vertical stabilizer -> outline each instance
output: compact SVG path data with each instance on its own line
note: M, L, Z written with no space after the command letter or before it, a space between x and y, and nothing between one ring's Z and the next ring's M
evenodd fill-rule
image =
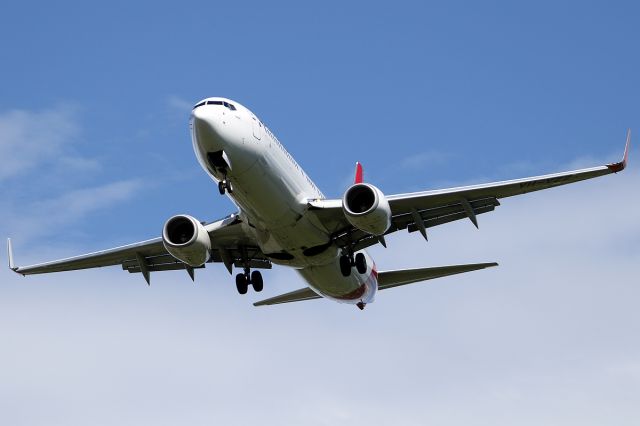
M361 164L362 163L356 162L356 166L355 175L354 184L363 183L363 168Z
M8 256L9 268L15 271L17 268L15 267L13 253L11 240L9 237L7 240L7 248Z

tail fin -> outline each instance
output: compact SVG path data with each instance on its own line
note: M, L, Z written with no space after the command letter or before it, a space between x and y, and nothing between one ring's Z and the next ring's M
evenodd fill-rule
M361 164L362 163L356 162L356 166L355 175L354 184L363 183L363 168Z
M378 277L378 286L380 290L433 279L487 268L499 265L495 263L483 263L437 267L400 270L379 272Z

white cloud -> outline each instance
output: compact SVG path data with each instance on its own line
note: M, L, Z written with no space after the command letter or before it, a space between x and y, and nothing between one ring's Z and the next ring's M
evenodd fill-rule
M14 110L0 114L0 158L2 162L0 169L0 182L12 179L12 184L5 183L8 190L0 200L0 232L19 236L19 245L33 238L47 236L92 212L105 208L129 198L143 186L140 180L132 179L86 186L86 177L94 175L100 166L97 160L77 154L81 129L77 116L78 108L67 104L38 111ZM66 192L53 196L42 187L57 180L64 182ZM19 184L23 184L23 190L18 192L15 188ZM85 184L84 188L78 188L77 184ZM46 167L46 173L41 172Z
M20 238L20 243L24 244L34 238L42 238L59 232L60 228L71 224L77 220L86 216L93 212L110 207L114 204L129 199L144 186L140 180L134 179L114 182L93 187L72 190L57 197L40 200L32 200L5 207L0 214L2 221L0 228L10 232Z
M184 126L186 122L193 107L194 102L184 99L178 96L172 95L167 98L166 103L168 110L168 118L171 122L180 126Z
M26 174L42 165L63 162L69 167L93 168L97 166L95 162L81 157L74 153L72 147L80 133L80 127L77 122L77 108L69 105L62 105L38 111L14 110L6 112L0 114L0 158L2 162L0 169L0 182L7 179Z
M434 151L416 153L406 157L400 161L400 168L408 168L414 170L420 169L426 167L441 165L445 163L449 160L450 156L446 153Z
M169 107L178 111L184 114L184 113L188 114L191 110L193 106L193 102L184 99L177 96L168 96L167 103Z
M500 267L381 292L375 302L362 312L353 307L320 301L254 309L249 302L303 285L292 271L279 268L265 273L265 293L237 296L231 278L219 264L198 272L195 286L184 273L154 274L150 288L142 279L115 268L21 278L4 269L0 274L0 423L33 425L182 424L364 424L535 425L636 425L640 420L640 384L637 373L640 360L638 266L640 262L640 201L636 194L640 179L636 168L617 175L506 200L495 212L479 216L480 231L465 221L432 229L428 244L419 235L402 233L388 238L389 248L373 250L380 269L498 260Z

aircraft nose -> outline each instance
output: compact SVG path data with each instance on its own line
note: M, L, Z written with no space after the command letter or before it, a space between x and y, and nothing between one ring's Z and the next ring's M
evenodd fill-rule
M215 132L217 125L217 117L211 111L206 108L198 107L192 111L192 121L194 128L204 134L208 132Z
M220 134L220 119L212 112L210 108L202 107L198 107L192 111L192 115L191 119L193 135L198 144L200 145L208 151L212 151L222 149L223 140Z

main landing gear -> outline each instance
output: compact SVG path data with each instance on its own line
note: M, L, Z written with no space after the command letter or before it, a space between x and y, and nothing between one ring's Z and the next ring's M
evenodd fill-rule
M218 183L218 189L220 194L223 195L227 192L230 194L233 193L233 189L229 180L225 177L223 180Z
M258 271L254 271L250 273L249 269L246 267L244 273L240 273L236 275L236 283L237 291L241 294L247 294L249 284L251 284L256 292L261 292L263 289L263 279L261 273Z
M367 271L367 266L366 259L363 253L357 253L354 257L354 253L343 254L340 258L340 269L343 276L346 277L350 276L352 267L355 266L358 273L363 274Z

